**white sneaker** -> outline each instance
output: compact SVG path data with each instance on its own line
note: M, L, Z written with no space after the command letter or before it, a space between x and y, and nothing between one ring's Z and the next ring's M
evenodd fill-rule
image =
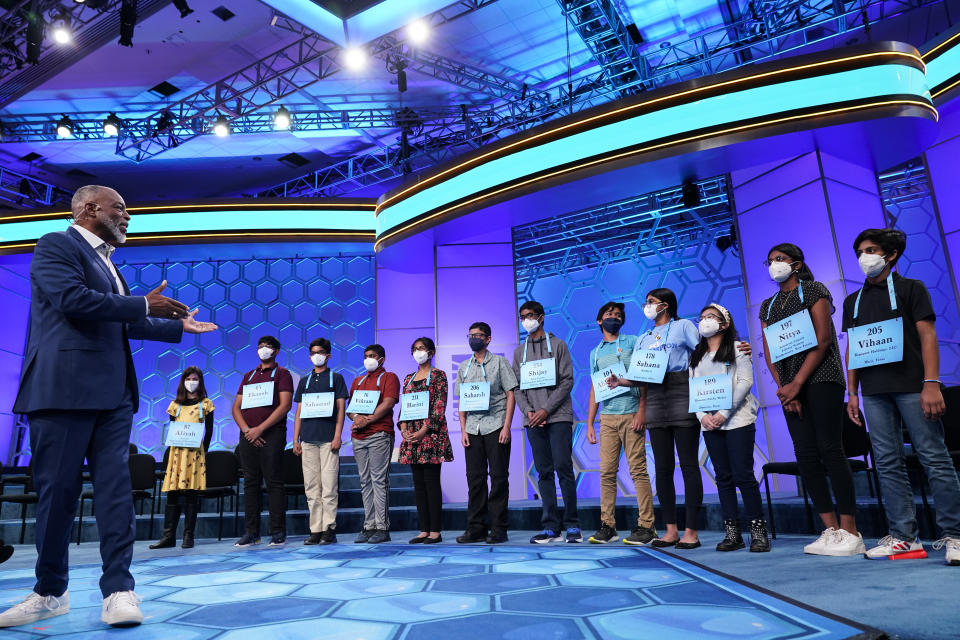
M946 546L946 564L953 566L960 566L960 538L944 537L933 544L934 549L938 550Z
M891 535L887 535L879 540L877 545L865 553L865 557L869 559L880 560L921 559L928 557L920 541L914 541L910 542L897 539Z
M68 613L70 609L68 592L66 591L60 596L42 596L34 592L30 593L23 601L0 614L0 627L9 627L23 625Z
M852 534L843 529L839 529L834 532L831 542L826 547L822 553L831 556L843 556L862 555L866 553L866 548L861 534Z
M825 529L817 540L809 544L804 546L803 550L805 554L828 555L825 551L826 549L832 542L837 530L831 527L832 528Z
M111 594L104 599L101 618L104 623L114 626L127 625L139 625L143 620L143 615L139 607L140 598L132 591L119 591Z

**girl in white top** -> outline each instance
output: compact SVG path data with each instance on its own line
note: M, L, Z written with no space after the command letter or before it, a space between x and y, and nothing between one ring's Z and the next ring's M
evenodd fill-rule
M717 551L734 551L745 546L740 530L739 511L736 492L740 489L752 537L750 551L763 552L770 550L770 543L762 513L762 501L753 468L757 410L759 402L751 392L753 384L753 371L750 355L739 350L735 327L729 312L721 305L713 302L701 311L699 324L700 342L691 355L689 371L690 378L729 374L732 387L732 404L730 409L723 409L713 412L697 412L707 449L714 469L724 522L726 537L717 546Z

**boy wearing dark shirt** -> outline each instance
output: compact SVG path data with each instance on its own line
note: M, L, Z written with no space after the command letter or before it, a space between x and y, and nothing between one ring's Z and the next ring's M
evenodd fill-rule
M863 413L870 428L871 440L890 530L865 556L871 559L895 559L926 558L927 554L919 540L913 496L907 474L903 446L902 423L910 434L912 446L924 468L936 505L937 520L944 537L933 546L946 548L946 564L960 566L960 483L945 444L941 418L945 411L939 376L939 361L934 312L929 293L922 282L902 277L892 270L906 247L906 234L896 229L867 229L856 238L853 249L867 278L862 288L848 296L844 303L843 327L848 337L847 359L849 396L847 409L850 419L862 426L857 390L859 384L863 397Z

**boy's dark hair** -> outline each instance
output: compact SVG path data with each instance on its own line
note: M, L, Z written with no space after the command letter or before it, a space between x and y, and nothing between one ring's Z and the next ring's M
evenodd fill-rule
M487 323L483 322L474 322L469 328L469 330L479 329L488 337L492 336L491 328Z
M907 237L905 233L897 229L881 229L873 228L862 231L855 240L853 246L854 251L858 253L860 244L866 240L873 242L881 247L886 255L896 251L897 255L895 259L889 262L891 265L895 264L902 256L905 250L907 242Z
M667 313L670 318L675 319L679 319L677 298L675 293L670 288L658 288L648 292L647 297L651 296L656 298L667 305Z
M188 366L182 373L176 391L176 402L182 406L188 400L184 382L189 374L197 374L199 378L199 384L196 393L198 394L201 401L208 396L205 386L202 370L195 366Z
M813 281L814 277L805 260L803 252L797 245L790 243L781 243L771 248L768 252L768 257L772 252L777 251L785 254L795 261L804 262L802 267L797 273L798 280L809 281Z
M326 354L330 354L332 346L330 340L321 337L313 340L310 344L308 350L312 351L313 347L320 347L325 350Z
M434 341L430 338L425 336L415 339L411 345L411 353L413 352L415 347L418 342L423 344L426 348L431 357L436 354L436 349Z
M523 314L524 311L527 310L531 311L538 315L542 316L545 314L544 307L538 302L534 300L530 300L525 302L520 306L519 310L519 314Z
M624 325L626 320L625 305L622 303L613 301L609 301L602 306L599 310L597 314L597 320L599 321L603 319L603 315L609 310L614 309L618 309L621 313L623 317Z
M281 348L281 344L277 338L270 335L260 337L257 341L257 345L266 344L278 352Z
M385 358L385 348L378 344L372 344L365 347L364 352L371 351L375 352L379 358Z
M721 343L714 357L714 362L722 362L731 364L735 362L736 356L735 342L738 338L733 318L730 317L727 328L723 330ZM708 339L701 336L700 340L689 358L689 366L691 369L697 366L701 361L708 349ZM723 311L712 305L708 305L701 310L700 314L709 309L714 311L722 318L724 318Z

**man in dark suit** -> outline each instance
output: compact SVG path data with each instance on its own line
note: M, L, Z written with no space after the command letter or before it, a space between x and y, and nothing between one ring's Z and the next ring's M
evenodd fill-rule
M37 580L32 593L21 603L0 614L0 628L26 624L68 612L68 546L81 486L81 468L85 457L89 463L95 490L95 509L103 568L100 585L104 598L102 621L115 625L139 624L143 619L129 569L135 537L135 520L128 463L132 417L138 406L138 386L128 339L145 339L180 342L183 332L200 333L216 330L215 324L198 322L186 305L161 295L165 282L145 296L132 296L122 276L109 259L115 247L125 242L130 216L119 193L107 187L89 186L79 188L72 198L73 224L65 231L46 234L37 242L31 265L31 309L29 337L14 412L28 414L34 483L39 497L36 520Z

